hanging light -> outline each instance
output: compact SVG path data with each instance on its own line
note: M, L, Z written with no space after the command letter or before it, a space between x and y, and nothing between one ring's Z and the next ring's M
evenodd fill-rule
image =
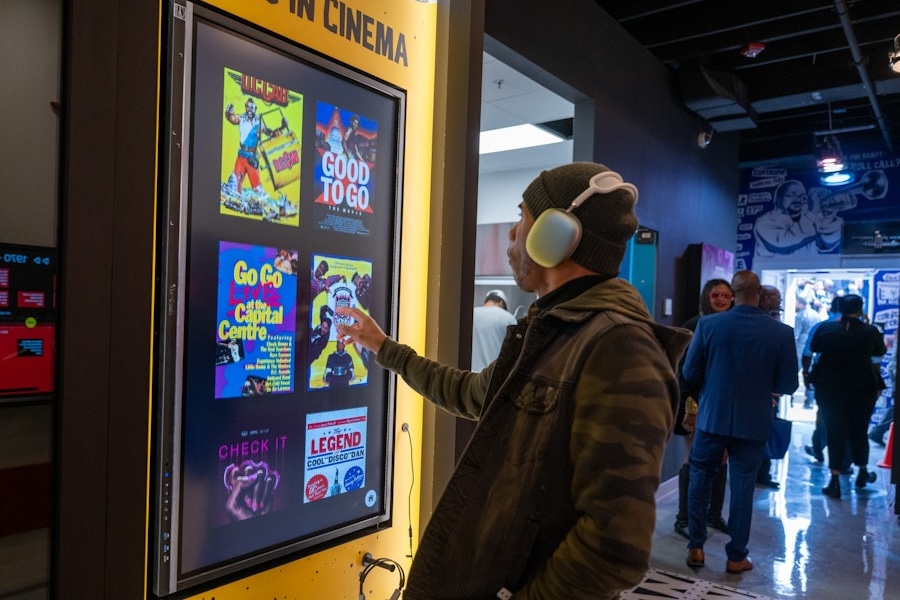
M838 171L838 172L823 174L820 177L820 182L827 186L832 186L845 185L853 182L855 178L854 173L849 171Z
M837 139L834 135L827 135L817 139L816 152L817 166L820 172L825 173L832 173L844 170L847 167Z
M900 73L900 35L897 35L894 40L893 44L894 48L893 52L889 52L889 65L892 71L896 73Z

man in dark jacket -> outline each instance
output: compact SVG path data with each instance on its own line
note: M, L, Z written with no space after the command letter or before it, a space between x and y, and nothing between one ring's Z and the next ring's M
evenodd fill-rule
M696 568L705 565L704 546L707 536L706 521L712 482L727 450L731 493L728 522L731 540L725 547L727 555L726 570L730 573L742 573L753 568L747 549L752 515L753 495L758 471L764 456L764 447L772 432L774 416L772 408L774 395L792 394L798 386L798 368L792 328L772 318L758 307L761 288L758 275L745 270L736 273L732 280L735 305L730 311L704 317L699 321L685 359L683 374L688 383L701 387L696 424L690 459L688 566Z
M353 316L357 322L338 331L376 353L377 363L399 374L416 391L453 414L480 421L431 519L412 563L405 600L516 599L610 600L640 582L647 568L655 519L654 497L678 398L674 367L689 339L689 332L655 324L635 288L617 276L627 243L638 227L634 211L638 190L601 164L577 163L542 172L524 191L520 219L509 233L508 255L518 287L539 296L525 317L509 329L498 359L478 373L460 370L418 356L413 349L389 338L364 312L340 307L337 312Z

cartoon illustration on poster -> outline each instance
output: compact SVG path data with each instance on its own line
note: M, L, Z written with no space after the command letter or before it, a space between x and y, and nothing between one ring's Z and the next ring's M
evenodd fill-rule
M319 101L316 110L316 136L315 199L317 206L316 218L318 227L324 230L361 235L370 235L369 218L373 214L374 170L377 146L377 123L357 113Z
M220 210L222 214L295 226L299 223L301 127L303 110L303 95L249 74L225 68L224 72L222 156L221 169Z
M350 409L312 414L307 415L306 430L304 485L304 504L360 489L365 485L367 406Z
M213 511L217 525L223 525L256 517L277 511L287 506L289 500L283 492L282 475L285 471L285 456L288 440L287 435L277 433L270 427L254 429L246 429L229 439L224 439L216 449L218 461L217 482L217 510Z
M874 289L871 322L882 331L887 351L880 361L880 374L885 385L877 401L872 417L872 422L876 423L880 421L886 410L896 404L896 379L898 323L900 312L900 270L880 270L875 273L873 280Z
M773 259L826 255L891 252L896 239L896 246L900 251L900 231L896 231L896 203L888 193L900 182L890 182L898 176L900 161L868 156L850 156L850 165L855 178L849 183L837 186L826 186L820 182L820 173L814 169L791 169L777 165L756 167L743 170L738 203L739 224L737 238L736 269L752 269L754 258Z
M312 256L310 288L310 337L308 351L309 375L308 386L309 390L364 385L368 383L369 352L359 344L346 345L338 339L336 326L343 318L334 311L339 306L351 306L368 313L371 307L372 263L366 260L318 254Z
M294 387L293 363L295 342L297 279L296 273L297 251L220 241L219 250L217 313L215 399L292 392Z

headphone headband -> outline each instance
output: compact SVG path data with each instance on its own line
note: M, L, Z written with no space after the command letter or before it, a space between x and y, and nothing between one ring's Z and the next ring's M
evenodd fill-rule
M631 193L636 205L638 197L638 190L633 184L625 182L619 174L613 171L605 171L590 177L589 186L574 199L566 210L559 208L548 208L537 217L526 239L526 251L534 262L544 267L555 267L571 256L577 248L582 236L582 224L573 211L588 199L596 194L607 194L616 190L623 189Z
M584 202L588 198L593 195L598 193L603 194L609 193L618 189L624 189L630 192L634 199L636 205L638 201L638 190L633 184L625 182L621 176L617 172L611 171L604 171L591 177L588 187L572 201L566 212L570 213Z

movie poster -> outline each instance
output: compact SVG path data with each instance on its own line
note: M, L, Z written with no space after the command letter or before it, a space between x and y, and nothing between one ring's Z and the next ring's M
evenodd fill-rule
M249 74L224 68L224 76L220 212L228 215L294 226L299 225L301 127L303 111L303 96L278 85Z
M292 392L294 388L293 362L296 335L297 251L286 249L243 244L221 241L219 247L217 318L215 364L215 398L230 398Z
M367 424L367 407L348 409L307 415L306 428L304 487L304 504L360 489L365 485L366 434Z
M224 525L268 514L285 508L289 503L282 478L286 472L286 457L290 436L269 427L242 430L231 436L224 436L216 448L218 469L217 476L217 504L213 513L216 525Z
M887 351L880 361L879 372L887 388L881 391L871 418L871 423L878 423L888 408L896 404L896 379L898 324L900 320L900 270L877 270L873 279L874 292L872 296L871 319L872 324L882 331Z
M318 102L316 112L316 151L315 181L316 223L321 230L370 236L371 218L374 213L373 194L375 187L373 174L376 159L377 139L377 123L359 114L322 102Z
M372 262L366 260L318 254L313 254L310 287L310 336L308 350L309 376L308 389L313 390L326 388L335 389L367 384L370 353L359 344L346 344L338 338L336 326L339 322L352 323L352 319L338 315L335 310L339 305L357 308L369 314L371 307L372 281Z

